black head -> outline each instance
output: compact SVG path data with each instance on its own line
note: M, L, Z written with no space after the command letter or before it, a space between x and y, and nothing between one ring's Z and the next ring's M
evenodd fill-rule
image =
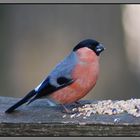
M79 44L74 47L73 51L77 51L79 49L84 47L88 47L89 48L95 52L98 57L100 53L104 50L104 46L98 42L94 40L90 39L86 39L86 40L81 41Z

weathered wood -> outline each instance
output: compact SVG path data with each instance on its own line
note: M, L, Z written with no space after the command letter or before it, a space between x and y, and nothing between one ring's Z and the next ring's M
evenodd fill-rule
M38 100L27 106L25 105L21 106L18 110L11 114L5 114L4 111L18 100L20 100L18 98L0 97L0 136L140 136L140 117L137 118L133 116L126 113L121 114L117 115L98 115L98 114L89 116L85 119L82 118L84 117L70 118L70 115L67 115L64 119L63 116L66 113L62 113L62 109L61 106L55 107L49 107L47 104L45 99L39 100ZM85 103L92 102L96 102L94 101L82 101L81 102ZM68 108L69 108L73 107L73 103L72 105L68 106ZM119 121L114 122L115 119L119 119Z

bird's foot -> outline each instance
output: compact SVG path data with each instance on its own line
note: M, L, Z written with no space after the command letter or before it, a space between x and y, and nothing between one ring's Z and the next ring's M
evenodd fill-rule
M77 111L75 109L74 111L67 108L66 106L62 105L62 106L64 110L62 111L63 113L72 114L77 113Z

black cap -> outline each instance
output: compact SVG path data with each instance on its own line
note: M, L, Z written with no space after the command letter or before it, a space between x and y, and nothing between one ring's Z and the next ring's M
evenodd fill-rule
M98 57L100 53L105 49L103 45L97 41L95 40L90 39L86 39L86 40L81 41L79 44L74 47L73 51L77 51L79 49L84 47L88 47L89 48L95 52Z

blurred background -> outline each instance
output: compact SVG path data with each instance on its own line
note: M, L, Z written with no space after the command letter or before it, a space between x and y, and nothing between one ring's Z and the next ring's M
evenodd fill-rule
M121 99L140 98L140 88L140 5L115 5L111 4L109 5L105 4L101 5L87 4L59 4L29 5L23 4L21 5L15 4L8 5L0 5L0 96L22 97L33 88L35 88L49 73L60 60L70 53L74 46L82 40L89 38L99 40L107 49L102 53L100 61L100 75L96 87L83 99Z

